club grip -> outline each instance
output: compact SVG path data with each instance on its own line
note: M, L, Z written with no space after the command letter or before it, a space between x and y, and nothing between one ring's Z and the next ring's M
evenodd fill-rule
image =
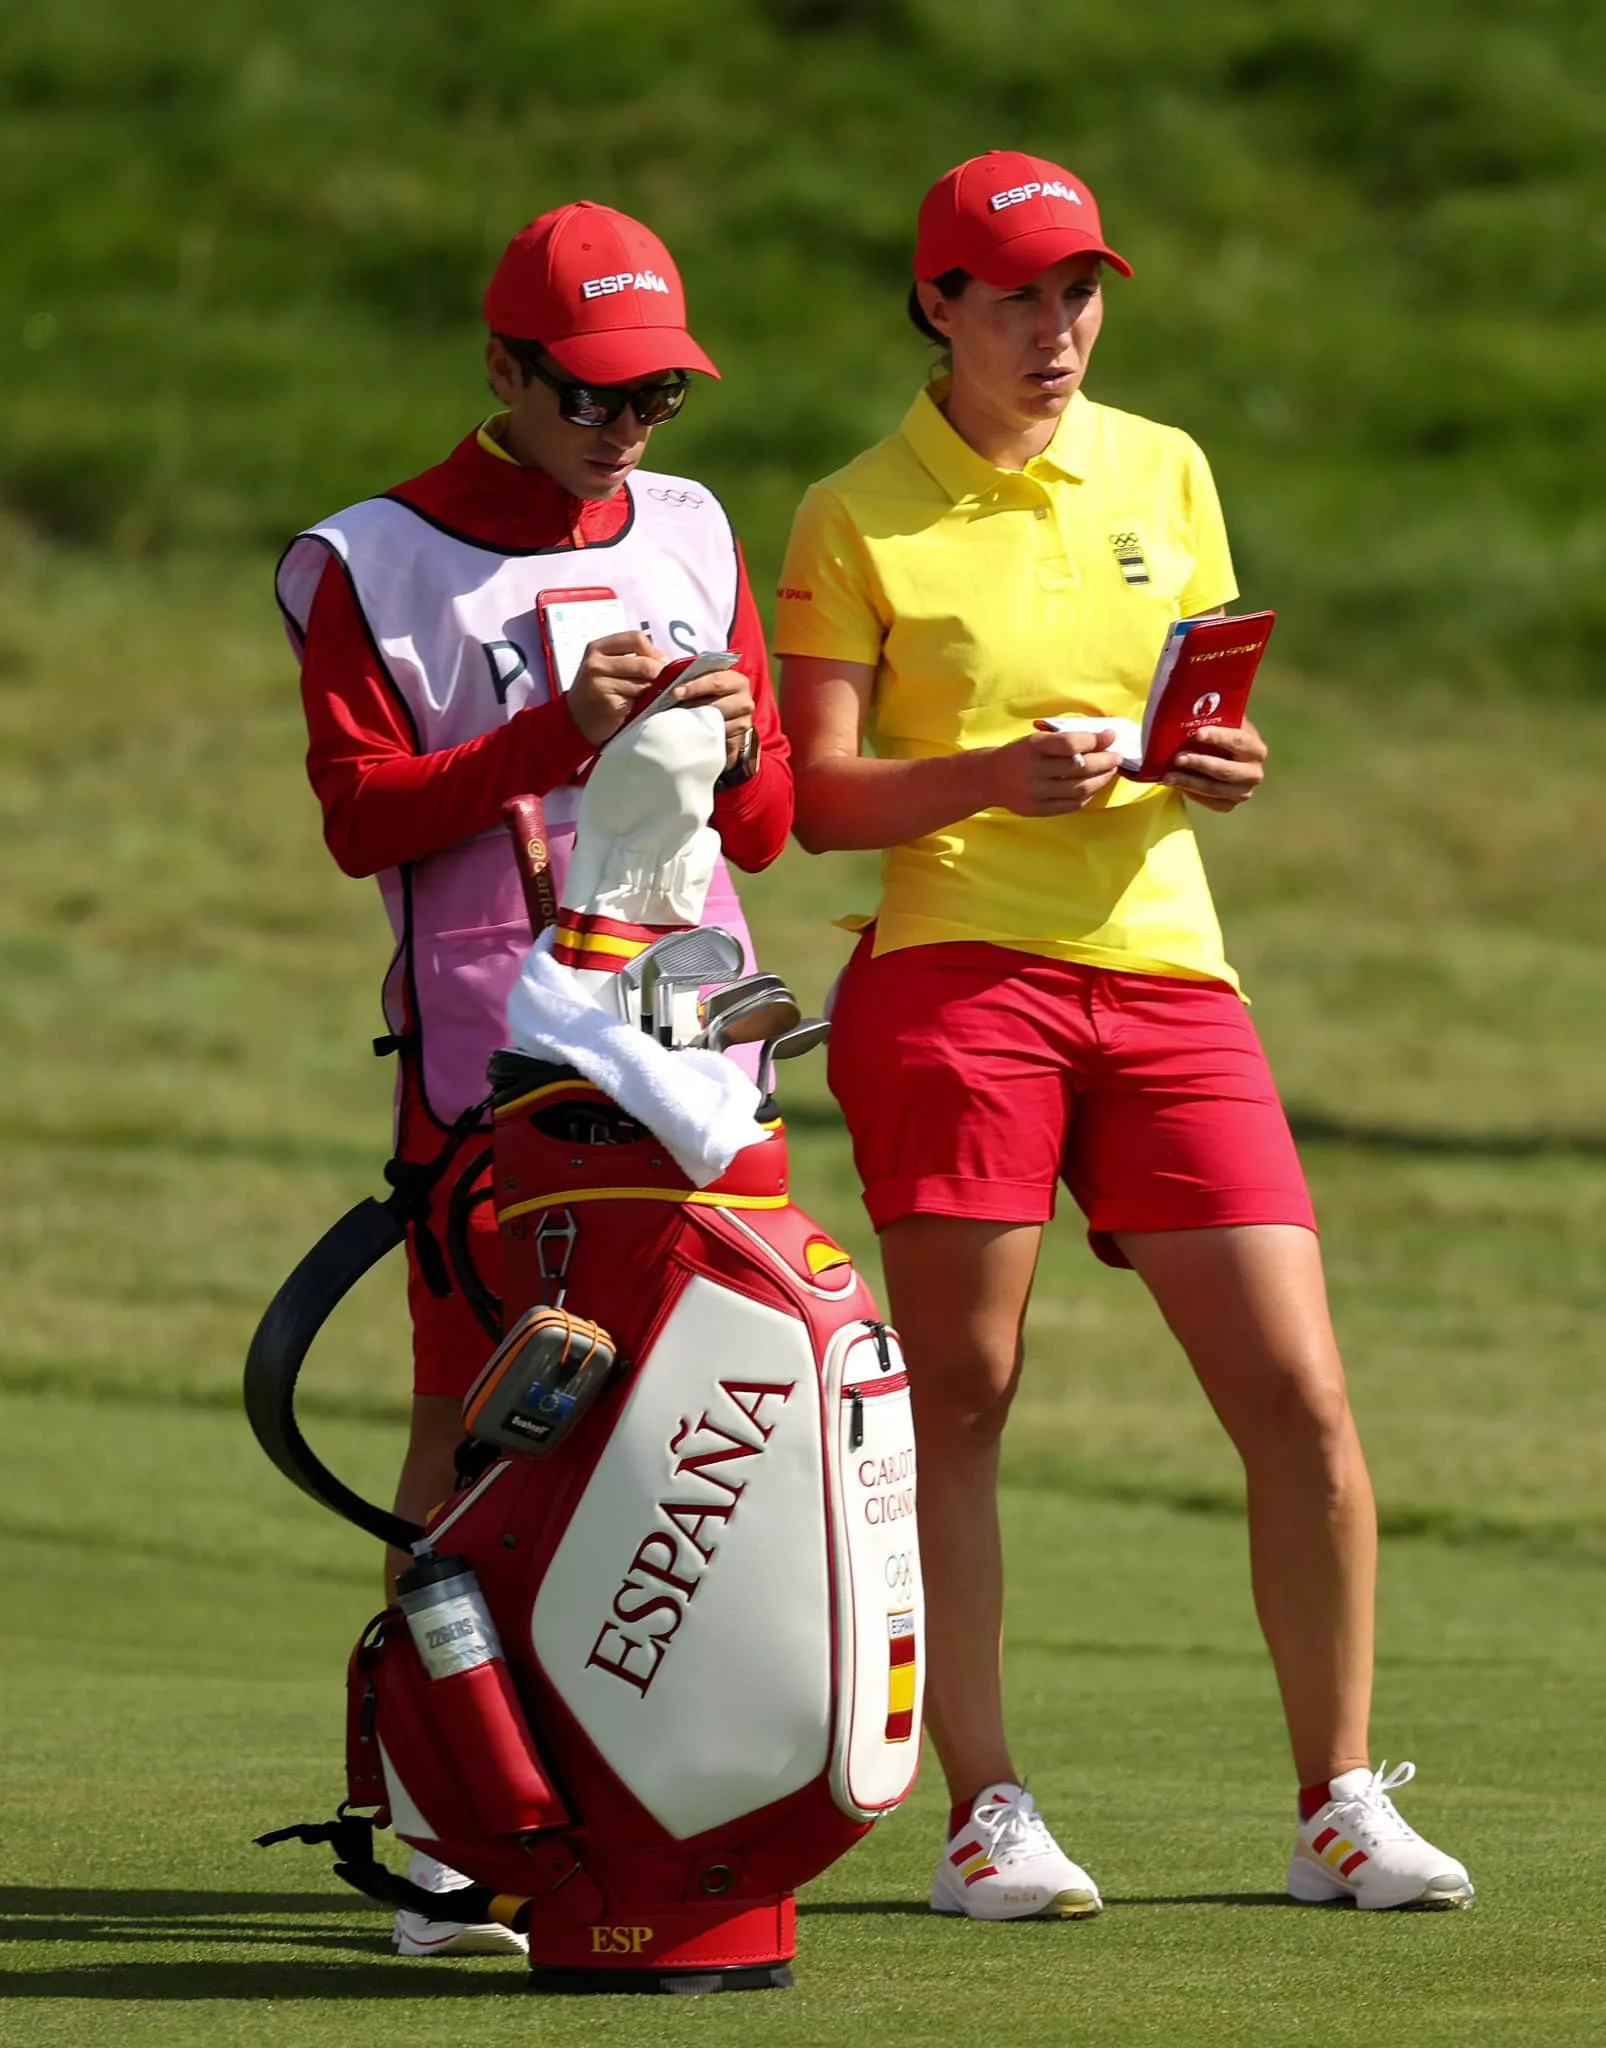
M515 797L502 804L502 814L510 836L532 931L536 936L556 922L558 906L551 872L549 847L541 798L532 794Z

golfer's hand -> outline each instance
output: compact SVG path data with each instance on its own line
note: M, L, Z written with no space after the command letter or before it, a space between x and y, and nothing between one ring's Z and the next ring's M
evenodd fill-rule
M988 807L1000 807L1027 817L1056 816L1085 809L1115 779L1120 757L1110 749L1115 735L1111 728L1076 731L1038 731L993 751L987 761Z
M644 633L633 631L611 634L589 644L567 698L570 713L583 736L595 747L600 747L620 729L632 705L665 666L666 658Z
M1255 727L1247 723L1240 728L1203 727L1192 736L1186 748L1176 756L1160 780L1216 813L1230 812L1248 799L1263 780L1268 748Z
M738 668L714 672L672 687L670 694L677 702L687 705L713 702L724 720L727 768L735 765L754 717L755 702L750 681Z

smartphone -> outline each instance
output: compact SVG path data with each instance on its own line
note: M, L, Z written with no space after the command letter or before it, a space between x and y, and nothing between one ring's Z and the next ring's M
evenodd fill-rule
M636 628L616 592L602 586L538 593L536 603L538 623L554 695L568 690L575 680L587 647L595 641L608 636Z

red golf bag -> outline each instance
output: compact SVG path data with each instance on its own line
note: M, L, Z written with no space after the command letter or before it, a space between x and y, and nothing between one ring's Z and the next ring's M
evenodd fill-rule
M496 1918L526 1931L538 1984L549 1989L720 1989L790 1982L794 1889L836 1859L911 1787L918 1755L922 1668L913 1432L902 1355L847 1255L788 1200L785 1130L741 1152L723 1179L699 1191L654 1138L573 1073L500 1053L489 1188L503 1245L505 1301L488 1303L475 1275L459 1273L510 1336L465 1406L481 1427L525 1332L584 1361L563 1384L586 1391L544 1438L551 1388L521 1422L529 1448L476 1448L483 1467L417 1537L423 1587L372 1624L351 1659L347 1803L474 1880L472 1891L417 1895L375 1864L358 1818L283 1833L335 1841L342 1874L365 1889L453 1919ZM246 1379L253 1421L270 1456L318 1497L395 1541L396 1522L346 1493L299 1439L285 1394L308 1344L308 1292L331 1296L336 1255L312 1254L265 1319ZM369 1222L357 1255L371 1264L384 1226ZM362 1238L355 1210L338 1232Z

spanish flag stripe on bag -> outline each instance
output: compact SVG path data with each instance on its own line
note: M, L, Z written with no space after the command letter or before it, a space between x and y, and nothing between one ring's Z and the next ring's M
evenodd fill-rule
M889 1743L908 1741L913 1733L917 1666L917 1642L913 1612L907 1611L888 1616L889 1642L889 1674L888 1711L883 1739Z

